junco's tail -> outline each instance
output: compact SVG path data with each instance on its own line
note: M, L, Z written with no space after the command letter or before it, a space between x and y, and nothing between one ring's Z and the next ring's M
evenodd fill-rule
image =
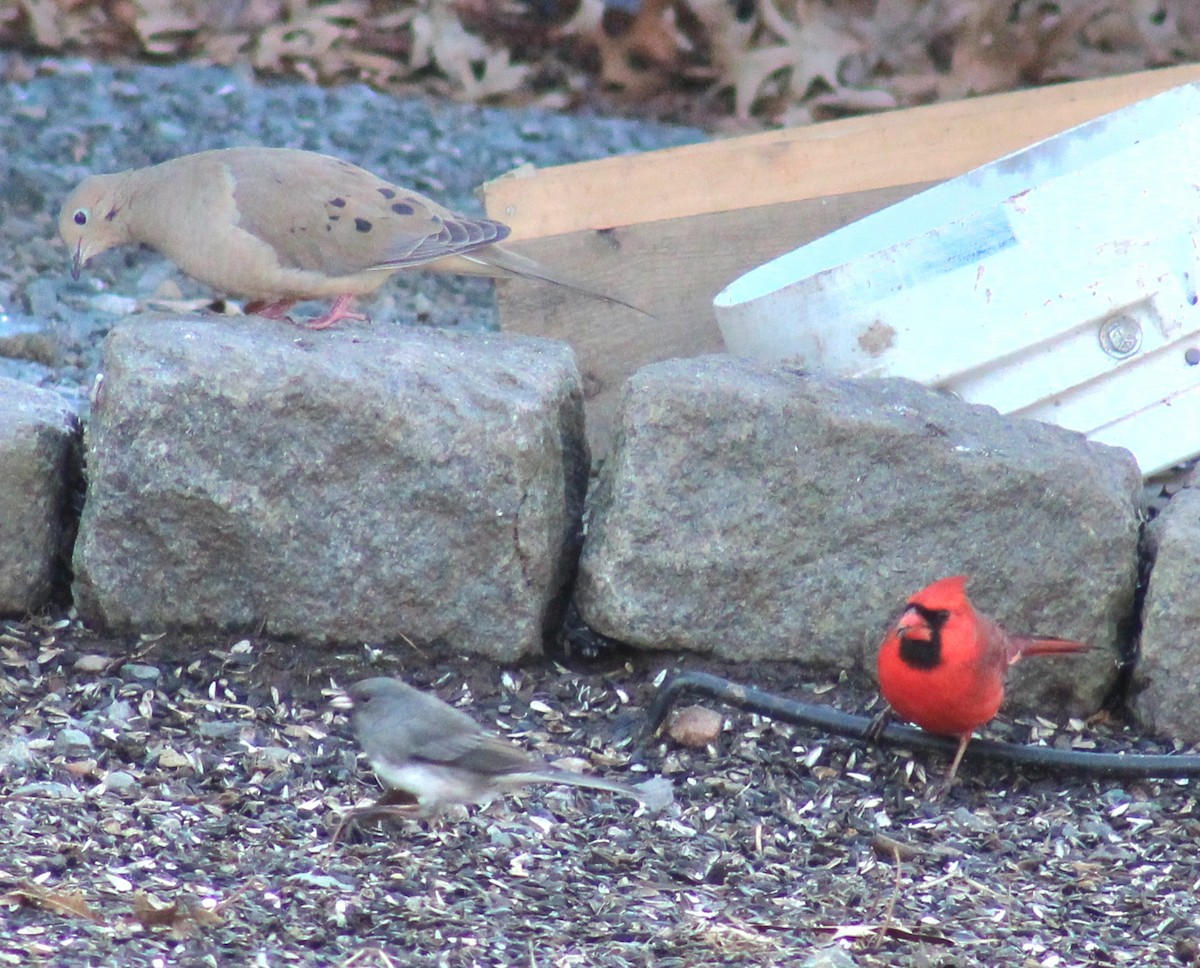
M547 783L562 784L607 791L639 801L648 809L656 812L665 808L674 800L673 789L670 781L662 777L655 777L632 786L566 770L550 770L512 775L511 779L521 783Z

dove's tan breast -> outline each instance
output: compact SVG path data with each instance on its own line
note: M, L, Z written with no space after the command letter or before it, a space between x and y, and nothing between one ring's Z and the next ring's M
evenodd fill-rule
M320 217L310 195L299 191L291 179L273 180L268 184L252 178L259 192L249 200L223 153L205 152L138 171L129 206L131 234L135 240L146 243L177 264L186 274L223 292L256 299L294 298L315 299L350 293L361 295L375 291L386 279L387 272L373 272L352 265L331 238L321 239ZM270 237L263 230L265 212L275 212Z

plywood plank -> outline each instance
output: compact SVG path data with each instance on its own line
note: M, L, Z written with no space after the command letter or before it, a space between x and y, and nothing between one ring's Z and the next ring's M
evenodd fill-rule
M524 280L508 280L498 283L497 294L503 329L567 341L574 347L584 380L589 441L596 456L607 452L613 414L622 385L629 376L650 361L724 351L712 306L713 297L733 278L766 261L928 186L922 183L752 209L713 213L631 226L604 233L585 231L518 243L513 248L544 263L569 270L580 281L646 309L654 318L562 289Z
M588 229L601 229L950 178L1095 117L1190 81L1200 80L1200 65L1189 65L950 102L675 148L539 170L526 175L496 179L482 187L488 215L510 224L515 238L543 237Z

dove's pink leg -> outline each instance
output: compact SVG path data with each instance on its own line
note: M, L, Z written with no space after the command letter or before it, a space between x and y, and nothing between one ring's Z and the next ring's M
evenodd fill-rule
M349 308L355 297L349 294L338 297L328 313L304 323L305 329L320 330L329 328L344 320L370 321L370 317L364 314L352 311ZM282 299L272 302L256 301L246 304L246 313L271 319L292 321L286 312L299 300L291 299Z
M338 297L333 305L327 313L306 323L305 327L311 330L318 330L330 328L342 320L355 320L369 322L371 318L364 314L352 311L349 308L355 297L349 293Z
M246 305L245 310L247 314L257 315L270 319L287 319L287 311L296 304L297 300L291 299L281 299L269 303L262 300L252 301Z

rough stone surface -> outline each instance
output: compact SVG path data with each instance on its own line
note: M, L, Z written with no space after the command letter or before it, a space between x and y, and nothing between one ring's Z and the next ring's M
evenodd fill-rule
M70 555L70 544L74 537L74 501L80 481L80 424L70 405L57 394L0 377L0 614L19 615L39 612L49 602L56 588L66 584L65 564Z
M779 658L829 666L871 668L884 628L910 594L936 578L966 572L975 604L1014 630L1079 638L1096 646L1088 656L1037 660L1016 669L1014 693L1035 699L1048 714L1069 710L1095 708L1114 673L1114 650L1132 613L1137 566L1139 470L1128 452L1088 442L1078 433L998 414L903 380L829 381L791 370L718 356L653 364L629 380L610 458L591 497L588 534L576 596L582 617L597 632L649 649L684 649L739 660Z
M267 628L272 634L315 642L428 644L508 660L538 651L562 604L574 568L588 467L578 373L569 347L547 341L486 334L448 334L420 329L306 331L286 323L165 318L123 325L109 334L89 438L90 488L76 551L76 603L82 618L113 630Z
M1175 493L1161 514L1147 527L1148 549L1154 558L1144 609L1140 659L1136 668L1133 707L1143 724L1153 731L1189 743L1200 743L1200 705L1197 701L1196 671L1200 664L1200 597L1197 593L1197 577L1200 573L1200 490L1188 488Z

